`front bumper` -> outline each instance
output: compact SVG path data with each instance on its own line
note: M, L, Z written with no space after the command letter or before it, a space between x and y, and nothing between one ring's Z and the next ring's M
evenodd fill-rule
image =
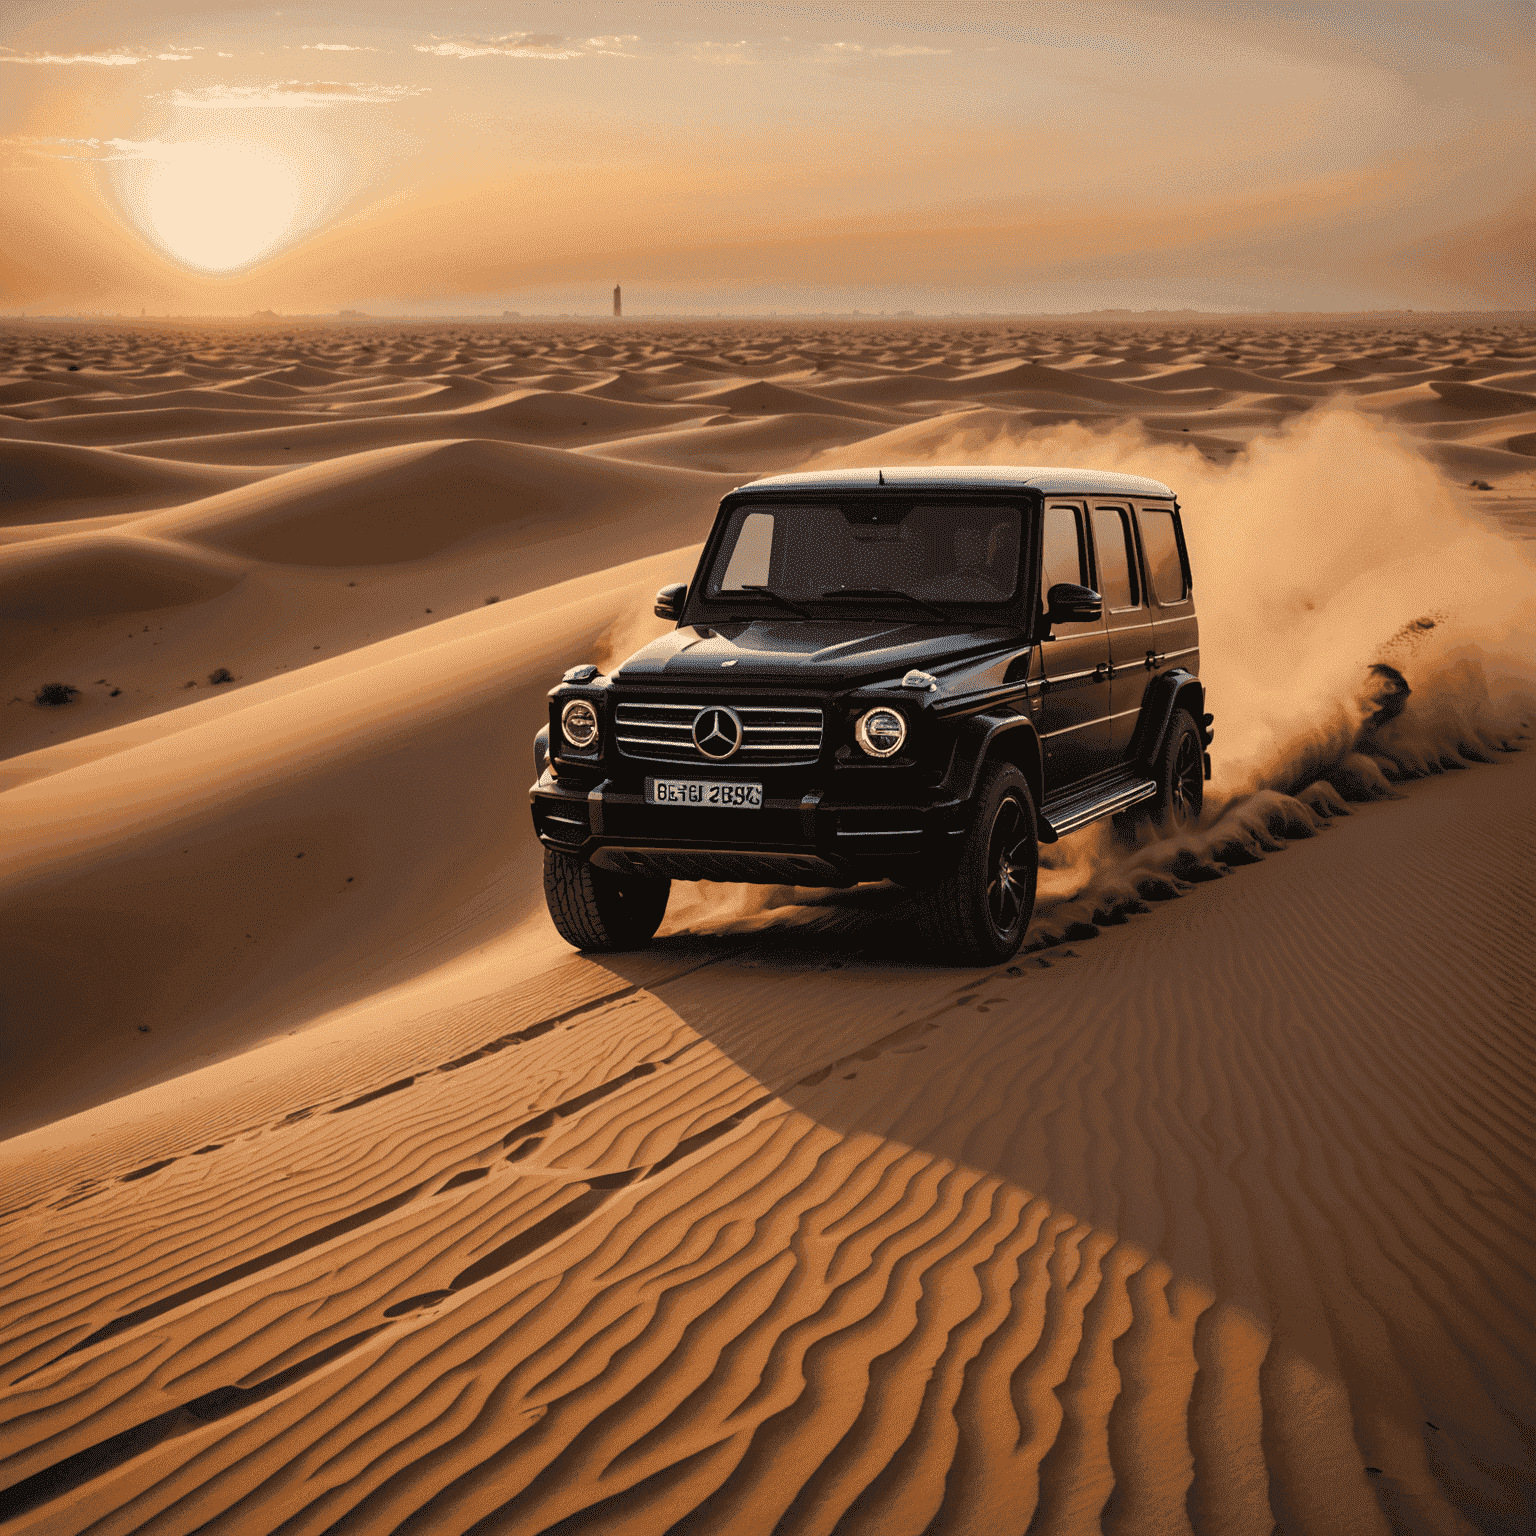
M531 790L533 820L539 838L546 847L614 871L679 879L816 886L845 886L876 879L925 880L954 862L965 829L960 801L935 804L831 803L823 790L814 788L795 798L766 796L758 810L648 805L643 781L604 780L592 787L578 787L545 772Z

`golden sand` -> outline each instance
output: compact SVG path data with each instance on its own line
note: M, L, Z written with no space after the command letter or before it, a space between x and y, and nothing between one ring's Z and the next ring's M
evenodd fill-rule
M811 1533L1520 1532L1533 1520L1531 1031L1536 684L1536 331L1463 319L1432 324L1040 325L11 326L0 345L0 965L6 1086L0 1106L0 1516L14 1532ZM1206 825L1182 840L1125 850L1091 828L1053 849L1026 953L991 973L926 966L894 893L679 886L659 943L633 956L573 956L544 918L525 792L546 689L571 662L610 663L656 632L649 594L687 576L720 495L745 479L806 464L979 461L1131 468L1177 488L1190 534L1217 737ZM1359 741L1364 668L1395 664L1415 689L1401 721ZM78 689L64 706L33 702L49 681Z

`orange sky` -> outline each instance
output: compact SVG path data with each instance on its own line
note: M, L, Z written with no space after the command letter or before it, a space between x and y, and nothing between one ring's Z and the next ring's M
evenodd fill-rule
M384 314L599 312L620 280L630 313L864 310L1298 309L1528 307L1533 304L1533 7L1524 0L1258 4L1181 0L1136 4L607 4L330 4L258 10L194 0L72 6L12 0L0 43L0 311L323 312L348 307Z

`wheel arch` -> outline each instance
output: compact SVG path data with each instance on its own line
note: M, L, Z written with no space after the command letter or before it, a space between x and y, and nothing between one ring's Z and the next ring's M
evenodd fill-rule
M950 774L950 787L958 798L967 801L974 798L983 768L988 762L1007 761L1019 768L1026 780L1034 803L1038 833L1042 842L1054 842L1057 836L1040 814L1044 797L1043 774L1043 755L1039 738L1033 722L1025 716L980 714L969 718L958 742Z
M1166 741L1170 723L1176 710L1184 708L1200 727L1205 708L1205 690L1199 678L1183 668L1159 677L1147 691L1133 738L1131 756L1134 761L1146 765L1155 764Z

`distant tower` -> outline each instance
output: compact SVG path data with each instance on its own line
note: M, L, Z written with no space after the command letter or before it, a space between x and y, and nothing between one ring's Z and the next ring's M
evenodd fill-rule
M614 317L621 317L622 313L621 290L620 286L616 285L613 291L613 313Z

